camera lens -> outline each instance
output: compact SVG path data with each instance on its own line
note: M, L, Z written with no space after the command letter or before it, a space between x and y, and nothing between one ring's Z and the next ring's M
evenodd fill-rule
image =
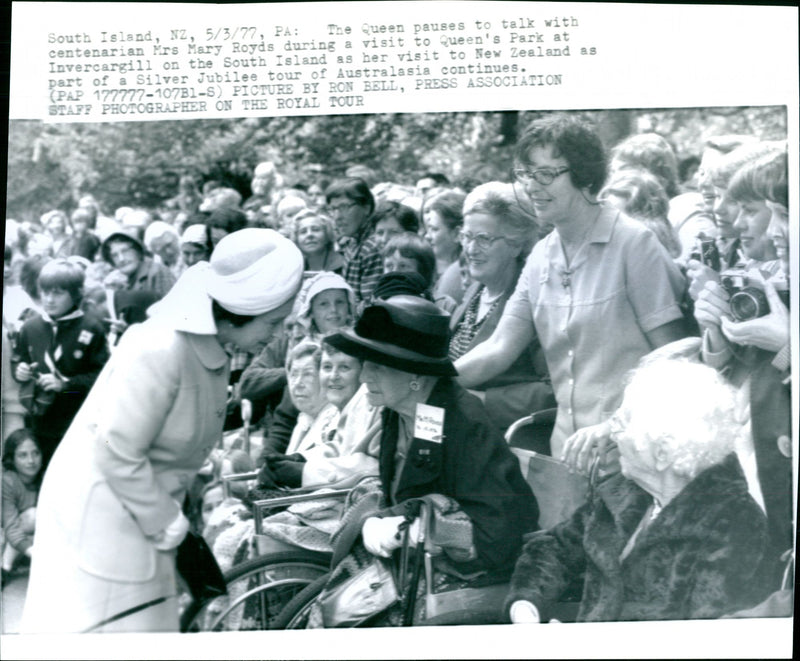
M729 302L732 315L736 321L746 321L766 315L769 311L769 306L765 295L761 290L751 287L747 287L732 295Z

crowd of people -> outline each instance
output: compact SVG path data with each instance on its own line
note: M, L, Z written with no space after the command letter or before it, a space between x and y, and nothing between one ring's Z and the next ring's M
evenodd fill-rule
M341 178L287 183L271 161L255 166L248 199L235 189L190 174L181 178L178 193L155 209L119 208L109 218L89 194L70 212L52 209L35 222L7 220L3 286L2 513L3 580L30 571L23 629L42 632L177 630L178 612L174 552L189 531L205 536L224 570L245 559L254 530L248 507L254 499L288 488L358 487L365 495L356 517L342 503L294 507L265 519L259 549L332 551L339 564L309 617L308 626L331 626L322 606L341 575L378 557L389 558L418 531L420 499L437 511L434 543L451 582L486 574L510 582L503 618L518 623L548 621L555 605L573 595L579 620L714 618L757 607L780 590L794 544L790 370L788 172L786 143L740 134L708 137L693 178L680 179L677 156L667 139L653 133L633 135L609 150L590 123L556 113L531 123L516 140L511 182L491 181L463 191L439 173L424 173L413 186L378 181L373 170L354 164ZM555 409L553 434L521 441L585 477L573 483L589 499L560 524L539 530L539 503L503 436L512 423L530 412ZM222 488L223 476L258 470L258 480ZM391 608L371 622L386 625L400 622ZM763 613L789 615L785 601Z

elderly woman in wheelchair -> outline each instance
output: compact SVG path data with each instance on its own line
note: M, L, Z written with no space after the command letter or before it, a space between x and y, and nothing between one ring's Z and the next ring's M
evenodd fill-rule
M735 393L712 368L682 360L658 360L639 368L631 377L622 404L608 426L619 453L621 472L594 483L589 501L562 523L528 537L515 568L505 608L513 623L542 622L561 617L558 608L566 592L579 595L578 621L714 618L757 604L774 588L762 579L770 572L766 516L748 491L748 484L734 450L737 436L741 431Z
M182 623L184 629L219 629L268 628L271 619L298 590L327 570L331 551L330 538L341 516L343 495L362 478L377 475L378 434L380 427L379 410L369 404L365 391L358 390L361 361L338 351L328 344L305 340L292 349L288 359L289 392L300 414L286 454L270 455L259 473L247 473L224 478L226 495L257 478L258 484L243 500L226 498L211 516L204 532L225 575L229 594L210 603L191 603L184 612Z
M492 607L485 593L471 593L470 586L493 583L501 588L521 547L522 535L537 528L538 508L534 495L521 474L519 463L488 419L481 402L454 382L455 370L447 355L449 318L433 304L418 297L402 295L378 301L366 309L353 330L343 330L325 340L337 349L365 360L361 376L370 403L383 408L379 448L379 486L348 507L334 541L333 571L301 592L278 618L278 625L314 627L415 624L436 614L425 611L438 604L433 592L450 587L466 590L466 603L498 612L502 596ZM419 580L425 563L425 580Z

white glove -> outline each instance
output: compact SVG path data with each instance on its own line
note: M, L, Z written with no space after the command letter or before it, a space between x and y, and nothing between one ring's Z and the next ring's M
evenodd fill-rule
M519 600L512 603L510 610L510 618L513 624L523 624L540 623L540 615L538 610L534 604L528 601L523 600Z
M154 541L155 548L160 551L168 551L177 547L183 540L189 530L189 522L183 512L179 511L178 515L162 532L155 536Z
M381 518L370 517L365 520L362 529L362 537L365 548L374 555L389 558L394 550L402 545L403 533L398 534L398 527L406 519L402 516ZM411 525L409 532L411 539L415 541L418 535L419 521L417 518Z

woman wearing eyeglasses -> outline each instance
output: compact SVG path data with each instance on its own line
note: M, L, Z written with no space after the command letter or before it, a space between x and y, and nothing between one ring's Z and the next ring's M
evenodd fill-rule
M475 188L465 199L463 210L464 224L459 236L472 283L466 292L462 305L454 312L451 322L450 360L455 360L490 337L500 321L504 308L515 287L525 260L539 234L533 220L517 202L511 183L489 182ZM552 407L555 403L544 358L538 340L533 340L503 372L471 387L484 395L487 411L500 430L505 429L517 419L534 411Z
M326 191L326 212L334 221L338 239L338 248L345 261L343 276L348 283L352 287L359 302L368 299L383 271L383 259L379 249L372 236L373 227L371 217L375 209L375 202L367 184L361 178L349 178L333 182Z
M519 194L529 199L541 225L551 224L556 228L534 247L493 336L456 361L462 384L470 388L506 371L535 338L542 344L554 389L558 412L550 448L553 456L564 458L583 470L593 452L593 440L575 432L605 420L620 404L625 373L653 349L686 335L679 303L686 283L653 232L615 210L601 205L596 198L607 173L605 150L595 130L576 118L557 115L535 121L522 136L516 148L515 180Z

